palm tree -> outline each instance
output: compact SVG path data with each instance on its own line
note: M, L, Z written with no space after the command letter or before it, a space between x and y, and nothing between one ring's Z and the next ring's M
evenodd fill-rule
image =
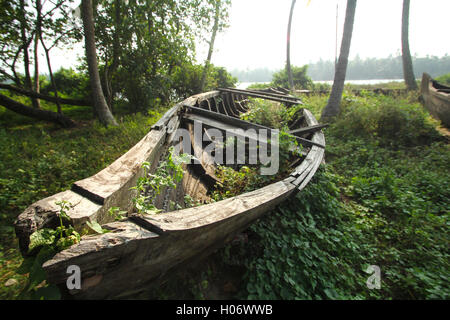
M343 35L341 46L340 53L335 72L334 80L331 93L327 104L322 113L322 119L328 119L336 116L339 114L341 101L345 80L352 35L357 0L347 0L347 5L346 12Z
M81 11L85 40L86 59L87 59L94 108L99 119L105 126L112 125L118 125L107 104L103 92L100 80L97 61L95 41L94 24L93 13L92 0L82 0L81 7Z
M290 44L291 30L292 18L296 0L293 0L291 6L289 18L287 36L287 61L286 66L290 88L291 92L294 88L293 78L292 73L290 59Z
M408 90L416 90L418 89L414 74L412 60L410 52L409 43L409 18L410 0L403 0L402 24L402 52L403 70L405 82Z

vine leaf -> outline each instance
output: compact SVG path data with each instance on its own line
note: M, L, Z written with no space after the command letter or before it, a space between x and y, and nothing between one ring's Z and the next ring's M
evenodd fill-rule
M88 220L87 224L89 228L90 228L97 233L101 234L109 232L109 230L105 229L103 229L99 223L95 221L89 222Z
M45 228L35 231L30 237L30 241L29 250L30 252L34 249L40 246L46 245L50 245L54 243L56 237L56 233L55 230Z

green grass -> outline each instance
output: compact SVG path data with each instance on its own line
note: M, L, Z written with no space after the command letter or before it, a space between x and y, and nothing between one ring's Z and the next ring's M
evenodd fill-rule
M357 90L364 90L385 89L395 90L402 89L406 89L406 85L405 85L404 81L393 81L391 82L380 83L374 84L346 84L345 87L348 90L352 90L350 89Z
M323 165L306 189L250 228L249 238L255 239L245 246L242 256L235 257L248 269L244 277L246 288L240 292L240 298L249 299L448 299L450 295L449 277L450 273L449 225L450 174L448 167L450 147L435 129L436 124L411 96L393 98L369 94L358 97L345 93L342 114L326 132L327 146L326 155L327 165ZM365 286L368 275L365 271L369 265L379 265L382 273L382 285L380 290L370 290ZM312 97L306 99L307 105L317 117L326 103L326 97Z
M70 188L73 182L91 176L107 166L127 151L143 137L162 114L163 110L153 112L149 115L138 114L121 116L121 112L116 116L120 124L118 127L105 128L96 121L91 120L92 112L90 108L73 106L69 107L64 106L63 112L77 121L78 127L70 129L62 129L55 125L23 117L0 107L0 260L0 299L14 299L25 286L26 276L17 274L16 270L22 261L13 227L15 218L28 206L34 202L51 195ZM5 288L4 284L11 279L17 280L17 284ZM51 108L51 106L43 103L43 108Z

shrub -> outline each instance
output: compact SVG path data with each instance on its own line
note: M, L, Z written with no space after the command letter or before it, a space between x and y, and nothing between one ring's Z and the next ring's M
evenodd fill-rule
M78 98L82 99L90 96L90 90L89 77L82 73L76 72L71 68L68 69L62 68L54 73L54 78L58 92L61 92L72 98ZM53 92L53 88L49 79L41 89L42 93L48 94Z
M361 97L357 97L352 95L344 95L343 100L341 114L333 126L332 130L338 135L343 138L358 137L370 138L378 141L383 145L391 145L395 147L405 146L406 147L428 144L441 138L435 127L435 123L419 103L411 103L406 100L396 100L391 97L379 96L374 97L371 93L367 93Z
M313 87L313 83L310 77L307 76L307 65L303 66L304 67L291 66L292 73L294 85L295 88L300 89L308 89ZM289 83L286 68L274 74L272 82L273 86L278 86L286 88L289 88Z
M446 85L450 85L450 73L443 75L436 78L435 80L442 84Z
M247 112L241 115L241 118L244 120L259 124L268 127L281 129L281 127L286 120L287 119L286 108L279 103L275 103L271 101L257 98L250 98L250 101Z

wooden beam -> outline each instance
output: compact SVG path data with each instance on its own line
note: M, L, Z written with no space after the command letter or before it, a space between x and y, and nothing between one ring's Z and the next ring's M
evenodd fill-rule
M315 142L311 140L303 138L296 136L294 136L297 140L298 141L303 145L310 146L316 146L325 149L325 145L320 143Z
M297 97L293 96L279 93L274 93L269 91L259 90L247 90L231 88L226 88L228 89L235 90L244 93L253 93L268 96L285 99L293 100L295 102L300 101L302 100Z
M329 126L329 124L324 124L320 125L315 125L307 127L296 129L288 131L288 133L294 135L298 135L310 133L318 131Z
M227 132L234 136L245 141L246 138L250 140L256 141L260 144L268 145L268 142L259 138L258 132L251 133L253 132L247 132L246 129L255 129L253 128L248 128L240 126L237 124L223 123L225 122L215 119L211 119L210 117L206 117L201 115L189 114L184 114L183 118L191 122L199 121L204 127L214 128L224 132ZM244 132L239 132L244 129Z
M193 113L199 115L205 116L205 117L217 120L243 129L265 129L274 130L271 128L256 124L243 120L216 112L214 112L199 108L186 105L187 113Z
M155 130L159 130L163 129L174 115L178 112L181 107L181 104L177 104L164 114L151 128L151 129Z
M207 118L213 119L239 128L246 129L254 129L259 130L257 129L274 130L268 127L256 124L218 113L208 111L200 108L189 106L187 104L186 108L192 112L196 114L205 116ZM325 148L325 145L300 137L294 136L302 145L309 146L315 146ZM218 126L220 124L215 124Z
M287 99L286 97L282 98L277 97L273 97L263 93L255 93L234 89L230 89L220 88L217 90L224 92L238 93L246 96L265 99L283 103L290 105L301 104L303 104L303 102L299 100L294 101L294 100Z

